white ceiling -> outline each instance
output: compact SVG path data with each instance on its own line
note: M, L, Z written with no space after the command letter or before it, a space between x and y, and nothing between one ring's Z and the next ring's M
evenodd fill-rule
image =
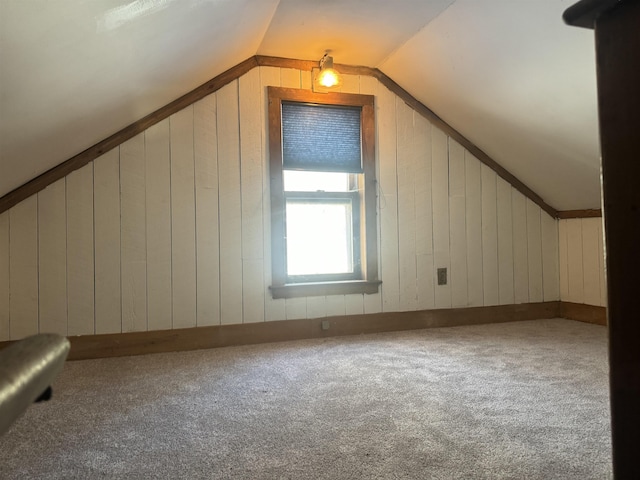
M95 0L0 0L0 196L6 193L255 54L316 60L329 48L337 62L379 68L520 179L557 210L600 207L596 96L593 32L563 25L560 14L575 0Z

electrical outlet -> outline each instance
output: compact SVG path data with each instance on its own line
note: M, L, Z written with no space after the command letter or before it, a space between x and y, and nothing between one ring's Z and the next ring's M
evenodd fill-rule
M321 323L321 329L324 330L329 330L330 326L330 322L327 320L323 320Z
M440 285L446 285L447 283L447 268L438 268L437 271L437 284Z

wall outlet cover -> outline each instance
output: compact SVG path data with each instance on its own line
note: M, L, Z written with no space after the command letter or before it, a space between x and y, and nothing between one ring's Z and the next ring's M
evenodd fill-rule
M438 268L437 271L437 284L440 285L446 285L447 283L447 268Z

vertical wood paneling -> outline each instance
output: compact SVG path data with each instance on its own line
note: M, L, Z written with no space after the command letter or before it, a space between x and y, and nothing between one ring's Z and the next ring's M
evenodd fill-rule
M326 316L344 316L346 313L346 309L345 296L341 295L337 295L333 296L326 296Z
M170 117L171 177L172 256L172 294L173 328L186 328L196 326L196 262L195 239L195 203L194 140L193 106L189 106Z
M453 139L449 138L449 191L450 241L451 269L450 274L452 307L466 307L468 302L468 284L466 232L465 167L464 151L463 147Z
M399 260L398 255L399 247L398 230L397 163L396 99L394 94L385 89L380 89L378 97L379 108L378 119L378 142L380 169L379 179L380 197L381 251L382 297L382 305L383 311L398 311L400 307Z
M122 331L121 318L120 250L120 222L119 147L106 153L94 161L94 233L95 249L94 253L95 263L95 334L117 333Z
M67 249L66 240L66 180L62 178L38 193L38 249L39 331L43 333L54 333L67 336L67 291L66 258Z
M414 174L415 180L416 241L417 308L418 310L430 309L434 308L434 280L433 233L432 228L433 224L432 209L432 180L431 176L432 166L431 124L423 117L416 114L414 118L415 128L415 143L416 161Z
M482 306L484 301L483 296L483 237L484 201L481 179L481 163L465 150L465 204L466 238L468 305L473 306Z
M93 228L94 222L93 215L93 161L82 168L73 172L66 177L67 239L67 299L68 321L67 329L68 335L83 335L95 333L94 314L94 245Z
M170 119L165 119L147 130L145 134L146 239L147 263L147 313L149 330L172 329L172 297L171 240L171 176Z
M558 221L551 217L545 212L541 212L542 259L543 287L543 299L545 302L550 301L555 301L560 299L559 288L559 279L558 260L559 256L558 247Z
M540 218L541 212L541 208L529 199L526 200L527 236L527 244L529 296L529 302L543 302L543 286L541 230L541 222Z
M360 93L360 76L358 75L346 74L342 74L342 78L343 82L341 89L341 93L349 93L356 94Z
M397 138L397 187L398 209L398 231L399 309L403 311L416 310L417 306L416 234L415 181L415 172L418 161L415 149L415 136L413 116L413 111L400 99L396 97Z
M451 294L450 277L446 285L437 285L436 274L438 268L446 268L450 276L451 265L450 260L449 231L449 169L447 136L440 130L432 127L432 196L433 218L434 277L435 291L435 308L451 308Z
M332 316L390 311L486 305L557 299L562 282L569 300L604 304L604 277L600 228L595 218L569 235L566 221L558 224L455 142L434 127L372 77L346 76L342 91L375 95L377 148L379 265L382 282L381 294L316 297L272 300L270 293L271 263L267 112L266 85L310 88L311 75L300 70L259 67L194 105L179 112L0 216L0 339L20 338L44 328L72 334L109 333L133 330L177 328L232 323ZM448 268L449 285L436 286L436 268ZM579 255L573 252L576 242L580 247Z
M598 224L600 223L601 218L586 218L581 219L582 237L583 269L583 273L584 303L591 305L598 305L601 303L600 282L600 259L599 242L598 238L599 234Z
M243 275L242 279L243 297L243 322L264 322L264 294L263 281L264 277L263 266L263 217L262 202L263 196L261 118L260 110L256 108L260 101L260 74L258 69L253 69L239 79L239 98L241 178L242 248Z
M560 220L558 225L559 259L558 267L560 271L560 299L564 301L593 305L606 306L606 286L603 245L602 218L576 218Z
M605 268L606 261L604 245L603 226L602 217L598 221L598 248L599 268L600 298L599 306L607 306L607 296L606 273L606 266Z
M10 339L10 292L9 247L9 212L6 211L0 214L0 341L6 341Z
M376 294L363 295L363 305L365 314L374 313L378 313L382 311L382 296L380 292Z
M194 104L194 139L196 206L197 305L197 326L214 325L220 324L220 285L219 266L220 260L219 237L218 199L217 125L216 108L216 95L210 95Z
M568 283L568 301L576 303L584 303L584 282L583 261L582 228L582 219L567 219L567 247Z
M121 220L121 268L122 308L122 332L147 331L146 238L145 144L145 137L143 132L122 144L120 148Z
M360 84L360 92L363 94L375 95L376 127L376 178L380 180L380 155L379 146L380 112L381 108L379 100L379 94L387 88L383 86L375 79L368 76L362 76ZM382 197L382 192L377 184L378 191L376 192L378 201L376 203L377 234L379 278L383 278L381 254L381 246L382 242L381 237L380 217ZM363 295L363 308L365 313L377 313L382 311L382 294L379 292L375 294Z
M558 254L559 262L558 261L559 268L559 277L560 299L568 301L569 300L568 271L568 265L567 220L560 220L558 227L558 242L559 256Z
M300 88L306 90L312 90L312 72L308 71L301 71L300 74L301 74L300 78L301 86ZM279 80L279 75L278 77L277 84L279 85L280 81ZM273 68L271 67L266 67L269 68Z
M345 302L345 315L354 315L363 314L364 310L363 295L361 294L352 294L344 296Z
M499 271L498 248L498 228L497 221L498 217L497 206L497 176L495 172L484 164L481 165L482 188L482 248L483 290L484 306L498 305L500 303L499 292Z
M286 319L286 299L273 299L268 288L272 281L271 258L271 219L270 196L270 186L268 149L268 99L266 86L280 86L280 69L273 67L259 67L260 75L260 106L262 145L262 174L263 182L262 189L263 195L262 199L263 209L263 261L264 281L263 285L265 321L274 321Z
M317 296L315 297L308 297L306 300L306 309L307 307L306 316L308 318L322 318L327 316L326 297L322 296Z
M515 303L527 303L529 300L529 282L527 244L528 238L527 234L526 199L518 190L512 189L512 207L513 229L513 249L514 271L514 293Z
M217 106L219 194L220 246L221 255L220 262L220 288L221 324L242 323L243 316L242 291L242 227L240 145L239 126L238 81L234 81L217 91Z
M509 304L514 303L514 270L513 247L513 223L512 212L511 185L501 178L497 178L497 218L498 240L498 278L499 304Z
M298 298L292 298L286 299L286 320L297 319L302 319L307 318L307 298L303 297Z
M301 75L299 70L290 68L281 68L280 71L280 81L282 87L291 88L301 88Z
M9 228L10 294L10 339L14 340L38 333L39 329L38 316L38 224L37 194L9 209Z

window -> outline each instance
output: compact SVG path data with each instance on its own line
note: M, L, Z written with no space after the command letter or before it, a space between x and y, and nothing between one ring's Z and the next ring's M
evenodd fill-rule
M373 96L335 93L321 94L295 89L269 87L269 126L271 194L272 282L271 291L274 298L355 293L374 293L378 291L377 246L375 196L374 108Z

